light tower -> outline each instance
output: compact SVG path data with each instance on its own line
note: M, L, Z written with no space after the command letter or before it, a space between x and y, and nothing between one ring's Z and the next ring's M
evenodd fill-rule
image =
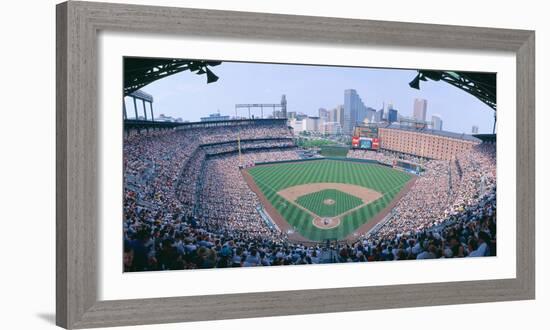
M287 118L287 103L286 96L287 95L283 94L281 100L281 114L282 118Z

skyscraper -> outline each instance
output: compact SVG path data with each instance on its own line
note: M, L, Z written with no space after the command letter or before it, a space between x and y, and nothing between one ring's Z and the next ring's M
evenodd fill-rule
M389 116L390 110L393 110L393 104L391 103L384 103L383 108L382 119L388 121L389 121Z
M472 127L472 134L478 134L479 130L479 127L475 125L473 126Z
M440 130L441 132L442 128L443 122L440 116L438 115L432 115L432 129L436 130Z
M376 111L374 117L374 122L379 123L383 121L383 113L384 109L379 109L381 110Z
M302 127L303 131L316 132L320 132L322 125L324 122L321 118L317 117L308 117L302 120Z
M343 126L343 105L340 105L328 111L327 120L329 122L336 122L340 124L340 127Z
M361 99L357 93L355 89L349 89L344 91L344 121L342 126L343 134L351 134L355 125L363 120L367 112L366 107Z
M339 105L334 109L335 111L335 120L333 121L339 122L341 126L342 127L344 123L344 109L343 105Z
M318 111L318 116L323 119L323 120L328 121L328 119L329 111L328 111L324 108L319 108Z
M420 99L416 98L414 102L413 114L413 118L420 121L426 121L427 105L427 100L425 99Z
M397 109L392 109L394 108L390 109L389 108L387 121L390 123L397 122L398 120L398 113Z
M367 107L366 112L366 118L367 118L369 122L373 122L376 113L376 109L369 107Z
M332 110L328 110L328 121L331 122L335 122L336 120L336 109L330 109Z

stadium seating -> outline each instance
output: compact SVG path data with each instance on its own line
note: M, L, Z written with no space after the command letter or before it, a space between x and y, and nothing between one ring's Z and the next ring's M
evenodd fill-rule
M391 215L384 223L353 241L341 242L296 242L289 239L286 233L268 225L256 208L261 203L243 179L239 168L252 166L256 163L300 159L291 131L284 123L265 124L259 121L251 124L219 127L176 129L129 135L124 139L124 270L131 271L207 268L373 261L496 255L496 161L494 144L480 144L469 153L460 155L455 161L428 161L423 164L426 170L420 174L411 190L399 201ZM405 159L409 156L379 152L351 151L347 157L371 159L390 164L396 159Z

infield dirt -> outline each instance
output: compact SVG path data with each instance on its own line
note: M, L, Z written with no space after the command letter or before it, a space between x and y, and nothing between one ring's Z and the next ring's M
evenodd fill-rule
M374 190L356 185L340 183L312 183L308 184L299 185L286 188L277 192L280 196L292 202L296 201L300 197L312 193L328 189L335 189L359 198L363 201L363 204L367 204L381 197L382 194Z

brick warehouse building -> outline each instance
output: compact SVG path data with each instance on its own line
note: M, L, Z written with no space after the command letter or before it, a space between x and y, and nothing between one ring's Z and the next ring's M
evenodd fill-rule
M382 149L433 159L446 160L451 160L455 158L457 154L470 150L474 146L482 141L470 135L430 129L420 129L409 127L402 127L396 124L388 126L379 128L379 136Z

